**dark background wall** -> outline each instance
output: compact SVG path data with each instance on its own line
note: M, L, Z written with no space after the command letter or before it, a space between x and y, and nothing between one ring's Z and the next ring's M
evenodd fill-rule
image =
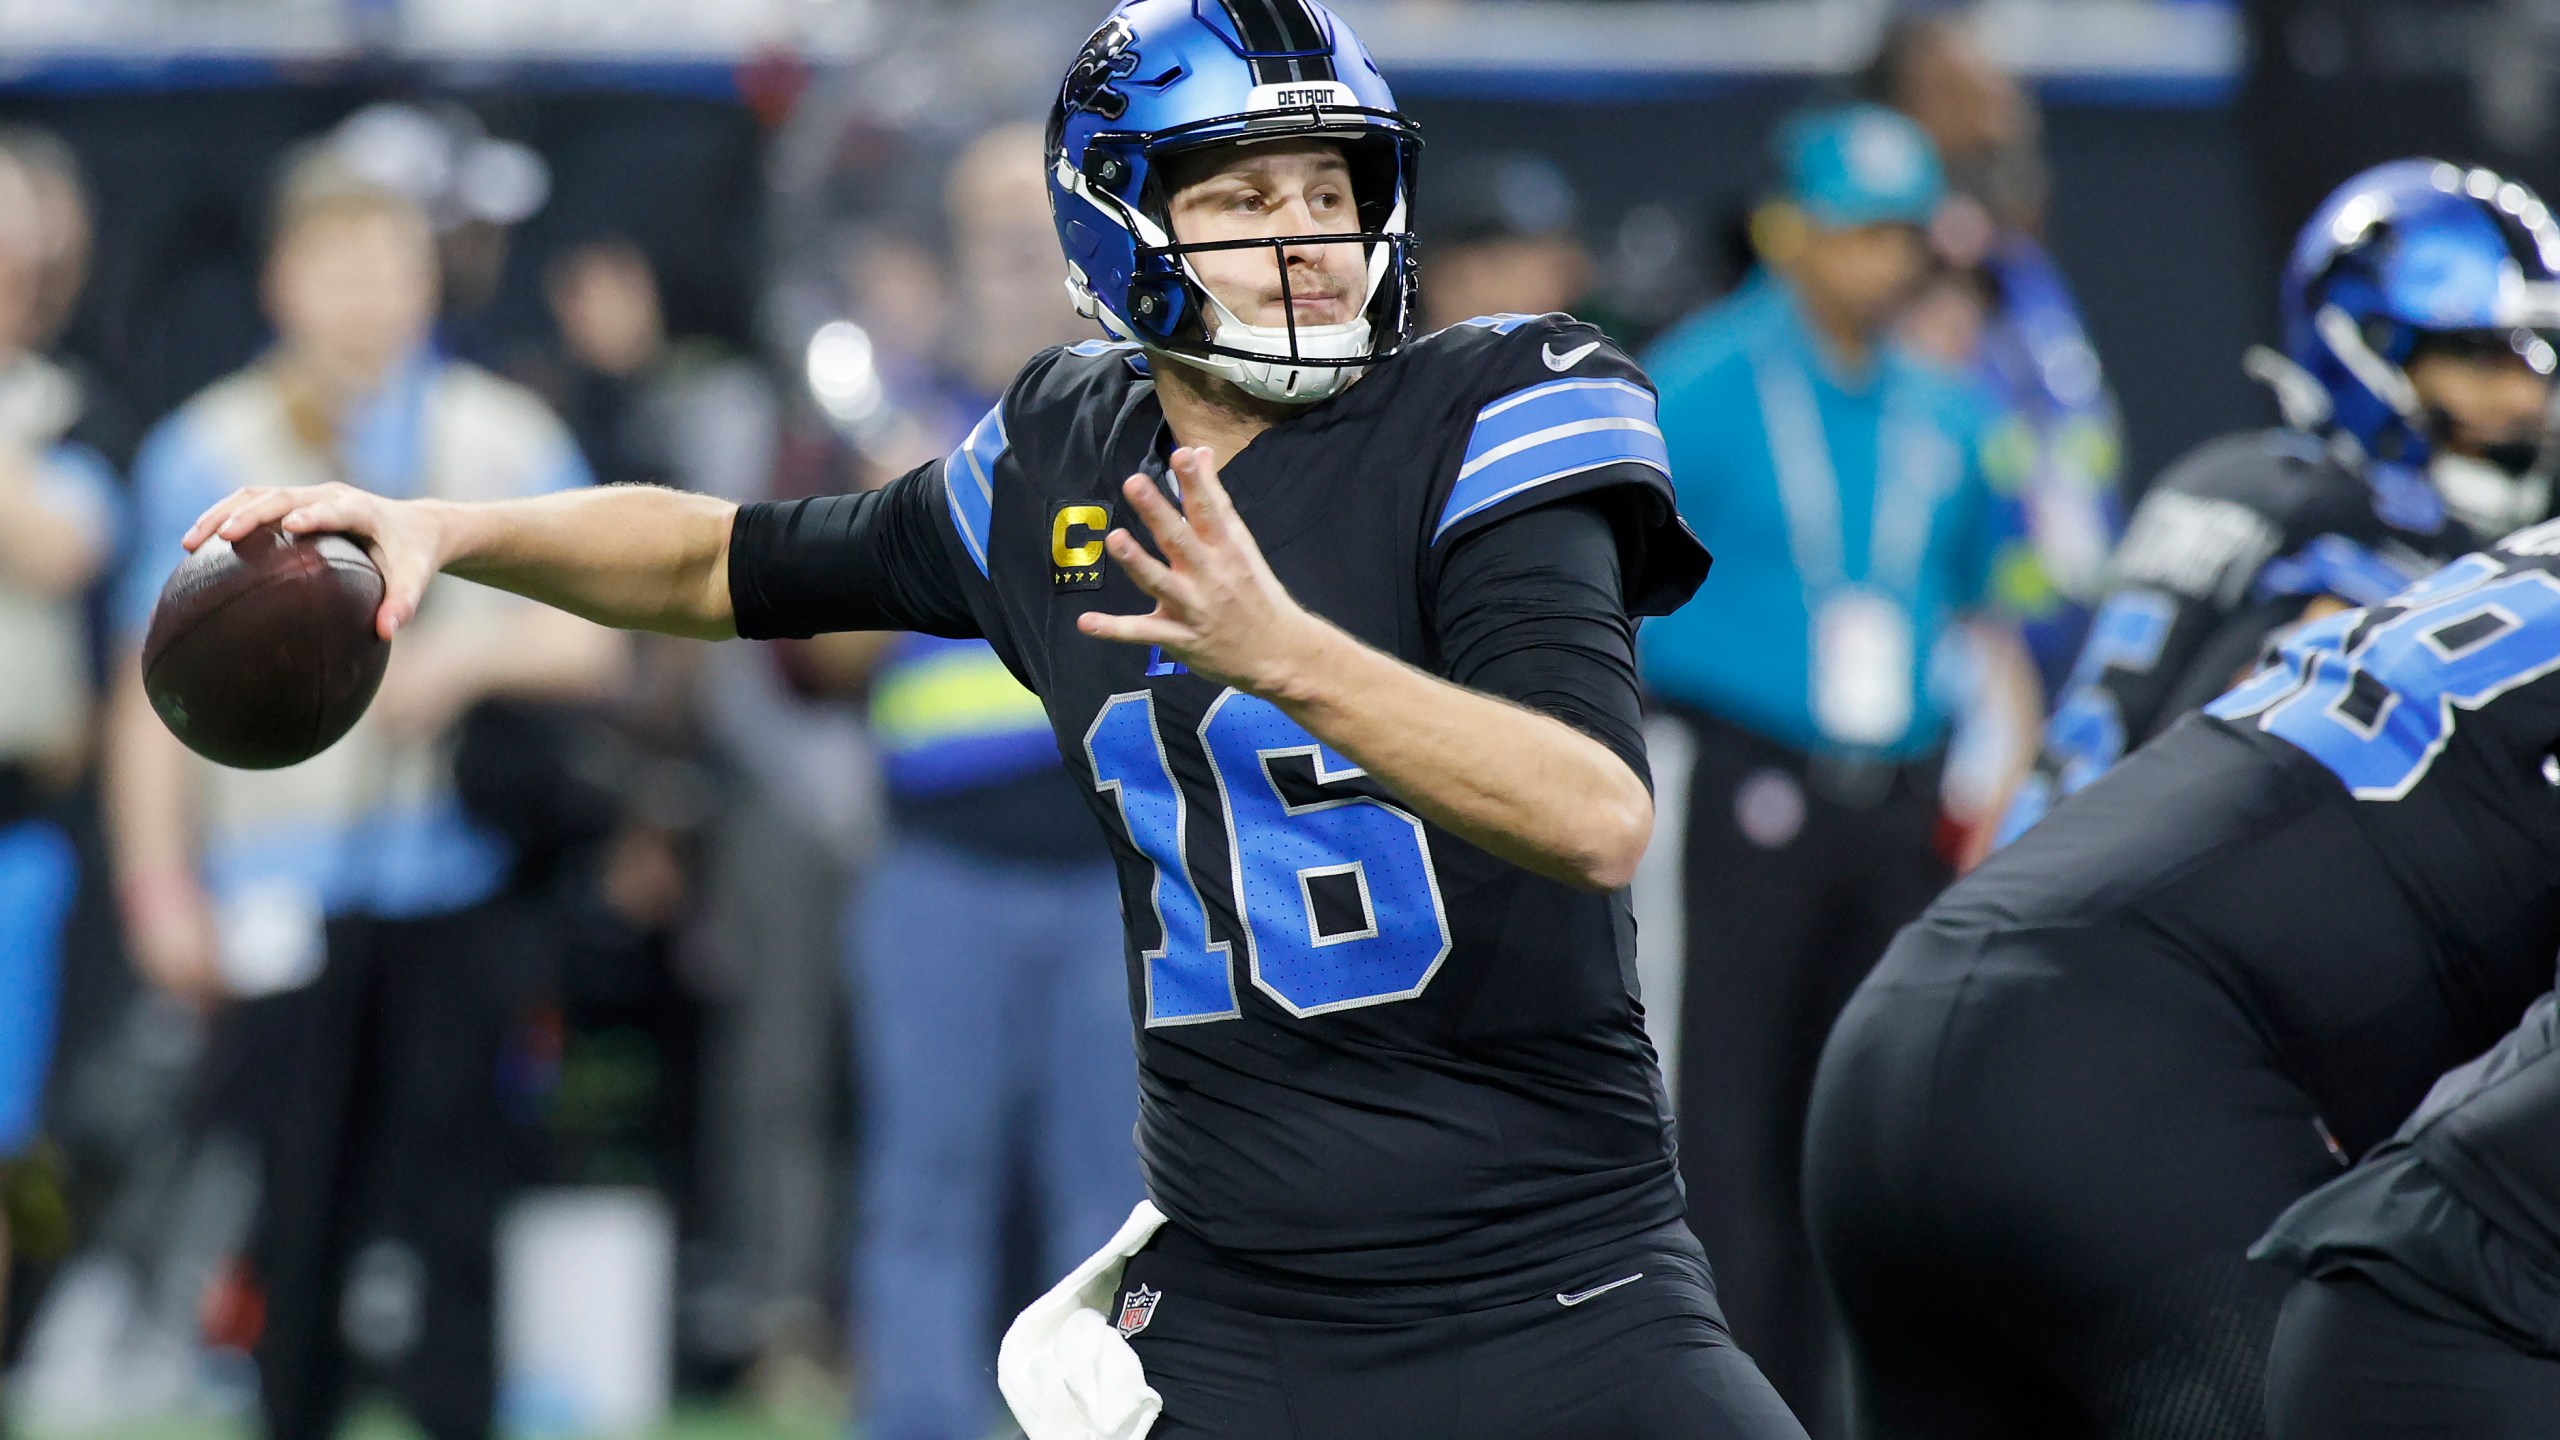
M80 151L99 201L101 238L96 277L74 327L73 347L126 387L129 406L146 422L253 353L264 337L256 312L255 259L267 185L284 150L370 100L436 90L467 97L496 133L533 144L554 162L555 199L520 232L507 286L483 324L504 335L538 335L540 262L557 245L601 231L632 235L659 259L677 326L748 341L762 282L762 131L717 72L616 94L570 76L451 77L388 70L376 73L270 74L171 91L113 87L0 94L0 114L54 127ZM2560 189L2560 146L2504 156L2480 139L2464 74L2416 65L2389 38L2407 5L2385 0L2261 0L2251 9L2253 66L2232 94L2053 87L2044 98L2054 192L2048 239L2075 284L2128 418L2131 473L2142 480L2208 435L2268 420L2272 409L2237 369L2242 349L2272 333L2274 280L2290 233L2326 189L2368 163L2420 151L2501 165L2550 193ZM1421 230L1430 239L1429 166L1474 150L1525 149L1549 154L1582 189L1588 230L1603 249L1631 208L1654 206L1690 227L1704 271L1720 270L1716 233L1750 196L1771 124L1815 87L1773 79L1645 89L1587 83L1568 87L1417 75L1402 90L1428 137Z
M2273 411L2238 368L2242 351L2272 331L2274 267L2252 196L2248 154L2236 114L2227 106L2053 103L2045 113L2054 192L2048 239L2076 287L2128 419L2131 473L2144 478L2193 445L2221 431L2267 422ZM1477 149L1531 150L1556 160L1580 187L1593 234L1604 236L1633 205L1658 203L1691 222L1710 243L1703 262L1715 266L1714 234L1749 197L1762 172L1765 138L1780 117L1818 92L1806 85L1736 85L1700 96L1623 103L1485 100L1430 93L1400 97L1425 127L1426 157L1419 225L1429 245L1430 165L1437 159Z
M2526 182L2548 199L2560 193L2560 133L2518 134L2502 146L2488 136L2475 103L2475 67L2489 50L2508 47L2525 57L2530 79L2550 106L2554 77L2550 38L2531 31L2508 33L2509 9L2528 19L2530 7L2492 5L2476 0L2252 0L2253 63L2237 104L2260 225L2287 235L2324 193L2362 168L2393 158L2420 154L2489 166Z
M257 269L268 197L280 162L295 143L316 136L365 103L420 93L401 76L378 80L0 96L0 117L50 127L79 152L97 212L98 243L92 278L68 338L68 347L121 392L117 397L143 425L254 355L268 337L258 310ZM723 100L672 95L520 90L461 92L496 134L532 145L551 162L553 198L517 232L503 290L476 326L501 344L542 334L539 279L546 256L564 244L606 233L625 235L647 248L661 269L672 324L743 341L750 333L761 251L760 131L743 106Z

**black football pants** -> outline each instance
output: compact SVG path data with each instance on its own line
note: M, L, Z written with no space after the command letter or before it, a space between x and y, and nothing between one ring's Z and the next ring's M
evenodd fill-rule
M1891 977L1863 988L1840 1018L1817 1081L1807 1139L1807 1213L1825 1273L1851 1333L1861 1440L2248 1440L2262 1435L2262 1377L2277 1313L2295 1276L2244 1255L2284 1207L2338 1173L2309 1096L2278 1070L2246 1018L2213 981L2159 950L2134 926L2074 926L1979 937L1916 924L1894 942Z
M2560 1432L2560 1358L2527 1353L2487 1332L2408 1309L2353 1272L2301 1283L2284 1304L2267 1377L2267 1416L2271 1440L2543 1440Z
M1131 1342L1165 1408L1149 1440L1804 1440L1805 1432L1724 1327L1710 1275L1694 1241L1676 1227L1568 1261L1470 1285L1300 1288L1242 1276L1171 1231L1126 1265L1120 1292L1156 1291L1154 1309Z
M1935 846L1939 807L1933 773L1922 766L1844 774L1760 737L1686 708L1666 707L1697 739L1681 864L1686 930L1679 1101L1679 1154L1693 1227L1705 1245L1734 1335L1816 1434L1828 1433L1837 1390L1837 1326L1826 1309L1801 1215L1801 1140L1816 1067L1833 1020L1901 925L1918 915L1952 877Z
M490 1433L494 1400L494 1231L500 1202L522 1165L521 1133L500 1111L500 1055L520 1011L514 999L535 973L526 920L497 905L416 921L332 920L324 970L308 987L238 1003L222 1016L220 1103L256 1142L262 1199L249 1260L266 1305L255 1357L269 1434L276 1440L329 1440L348 1395L351 1329L381 1352L380 1374L431 1440L481 1440ZM365 1256L353 1296L348 1275Z

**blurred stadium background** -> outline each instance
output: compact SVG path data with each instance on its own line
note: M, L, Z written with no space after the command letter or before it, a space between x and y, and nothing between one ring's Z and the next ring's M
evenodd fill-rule
M562 415L600 480L680 483L744 497L848 488L945 448L974 305L1054 306L1056 257L1040 224L1014 263L945 183L975 136L1041 114L1098 0L0 0L0 119L28 155L57 140L75 163L86 215L19 175L0 209L12 266L40 272L26 339L79 378L82 434L124 483L153 424L270 343L259 290L270 193L289 153L322 139L412 194L436 221L445 279L438 345L528 385ZM509 781L510 746L583 754L597 875L510 1010L496 1085L521 1144L497 1160L514 1203L500 1239L501 1427L516 1434L836 1435L865 1377L847 1363L847 1260L862 1225L838 914L883 834L876 748L829 655L777 648L711 659L674 645L644 654L571 742L488 738L494 786L556 789L543 771ZM1990 0L1969 12L1978 41L2038 102L2046 242L2072 285L2121 412L2127 489L2206 437L2273 417L2238 359L2269 334L2282 249L2322 193L2364 164L2416 152L2483 161L2552 193L2560 3L2522 0ZM1558 237L1584 253L1575 304L1634 348L1735 285L1749 261L1743 223L1778 119L1855 78L1897 8L1881 0L1340 0L1428 137L1419 226ZM209 1115L207 1022L136 978L111 885L91 746L52 807L81 853L41 1140L9 1169L15 1251L6 1320L13 1434L206 1440L254 1432L256 1389L241 1348L261 1317L231 1269L257 1197L254 1169ZM364 1251L338 1309L349 1349L391 1366L420 1320L399 1256ZM1043 1283L1030 1186L1011 1184L1005 1294L1022 1299ZM103 598L90 606L90 680L104 689L115 648ZM397 1406L365 1401L349 1424L365 1435L407 1433ZM569 1292L558 1314L505 1298Z

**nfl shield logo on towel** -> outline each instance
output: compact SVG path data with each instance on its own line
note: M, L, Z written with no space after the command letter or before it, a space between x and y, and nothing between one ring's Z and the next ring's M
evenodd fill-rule
M1148 1327L1161 1296L1161 1292L1143 1285L1123 1296L1116 1329L1124 1337L1131 1337Z

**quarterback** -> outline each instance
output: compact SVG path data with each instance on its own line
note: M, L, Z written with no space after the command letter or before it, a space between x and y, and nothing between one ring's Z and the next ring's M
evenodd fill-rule
M1114 12L1077 55L1052 112L1045 166L1071 292L1111 337L1035 356L958 450L871 493L755 506L638 488L481 506L394 502L336 487L237 494L202 517L191 543L265 524L364 536L389 582L379 624L395 631L437 571L522 593L609 624L715 638L883 628L986 639L1044 705L1121 871L1149 1203L1091 1268L1113 1363L1135 1357L1154 1416L1088 1394L1056 1407L1006 1388L1033 1437L1797 1437L1803 1432L1728 1334L1684 1212L1661 1079L1633 990L1628 882L1652 820L1633 664L1632 617L1677 607L1704 578L1709 557L1674 514L1651 385L1600 333L1563 315L1487 317L1415 340L1411 215L1420 140L1356 36L1314 0L1137 0Z

